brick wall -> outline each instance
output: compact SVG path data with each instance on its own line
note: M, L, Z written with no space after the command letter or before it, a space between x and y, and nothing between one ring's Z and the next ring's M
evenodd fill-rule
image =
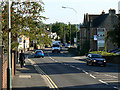
M2 87L3 89L7 89L7 75L8 63L8 59L6 58L5 57L8 57L6 55L4 56L3 61L4 61L3 64L3 71L2 75L3 73L2 81L3 79ZM15 69L17 57L17 53L14 52L12 55L12 60L11 58L12 63L11 61L12 65L10 66L12 66L11 71L12 69L12 80L15 74ZM6 60L5 61L5 59L6 59Z
M7 73L8 61L6 60L3 64L3 89L6 89L7 87Z
M14 68L15 63L13 62L15 62L14 53L12 53L12 79L14 75L14 71L15 73Z

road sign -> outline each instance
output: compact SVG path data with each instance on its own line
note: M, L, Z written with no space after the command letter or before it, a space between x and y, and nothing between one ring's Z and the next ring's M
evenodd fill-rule
M100 47L103 47L104 49L105 45L105 28L97 28L97 45L98 51Z
M78 39L74 38L74 42L77 42L77 40Z
M97 39L100 40L105 40L105 28L97 28Z
M97 35L94 35L94 40L97 40Z

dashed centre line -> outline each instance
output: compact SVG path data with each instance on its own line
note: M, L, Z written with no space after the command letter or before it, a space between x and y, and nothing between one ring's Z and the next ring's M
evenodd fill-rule
M91 77L95 79L97 78L91 74L90 75Z

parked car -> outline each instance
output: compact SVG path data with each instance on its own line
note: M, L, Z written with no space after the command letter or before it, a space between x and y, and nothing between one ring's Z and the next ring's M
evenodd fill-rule
M68 44L64 47L66 48L70 48L70 44Z
M120 56L120 51L118 52L114 53L116 54L119 54Z
M86 64L89 65L99 65L106 66L106 61L103 57L102 59L102 55L98 54L89 54L87 55Z
M43 59L44 55L44 52L41 50L36 50L35 53L35 57L42 57Z

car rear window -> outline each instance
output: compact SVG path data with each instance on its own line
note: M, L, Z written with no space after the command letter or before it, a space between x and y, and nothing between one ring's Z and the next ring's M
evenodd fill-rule
M59 45L53 45L53 47L59 47Z

